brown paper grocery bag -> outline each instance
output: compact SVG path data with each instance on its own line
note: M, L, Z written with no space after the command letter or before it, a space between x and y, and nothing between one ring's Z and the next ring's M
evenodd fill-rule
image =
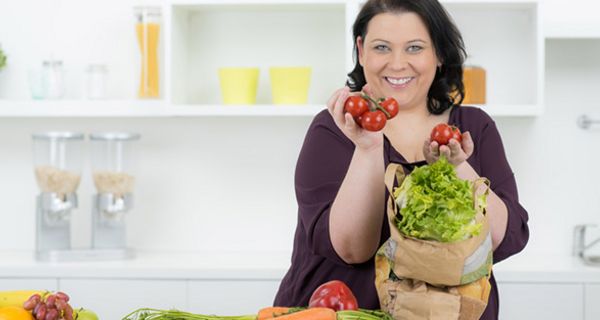
M401 185L405 176L402 168L399 164L391 163L386 170L385 182L390 194L387 205L388 224L390 228L391 240L385 243L387 247L384 251L386 255L393 263L390 267L399 278L420 280L433 285L446 286L457 286L475 281L487 275L488 271L492 264L492 246L488 220L483 209L476 205L476 222L482 224L481 231L478 235L462 241L447 243L417 239L403 235L396 229L399 210L393 197L394 177ZM480 183L476 183L474 190L482 183L487 181L482 179Z
M375 284L380 302L381 309L387 312L396 320L476 320L480 318L486 308L490 290L489 275L478 280L462 286L446 287L436 287L419 280L405 279L398 278L393 272L392 267L393 261L389 260L383 252L386 248L382 245L375 258L376 269Z

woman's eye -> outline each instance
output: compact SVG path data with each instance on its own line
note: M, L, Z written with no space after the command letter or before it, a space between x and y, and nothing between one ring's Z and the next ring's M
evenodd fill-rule
M385 51L389 50L388 46L384 45L377 45L373 48L375 48L375 50L380 51Z
M408 47L408 52L418 52L422 50L423 49L422 47L417 45L413 45L413 46Z

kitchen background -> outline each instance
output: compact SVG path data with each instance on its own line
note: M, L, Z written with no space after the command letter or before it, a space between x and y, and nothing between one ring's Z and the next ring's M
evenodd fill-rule
M31 132L51 130L72 130L86 133L110 130L138 131L142 137L137 146L140 157L135 192L135 208L127 217L127 244L138 251L200 257L207 265L225 252L245 256L278 257L287 262L297 221L293 179L296 159L309 123L332 92L343 83L350 61L349 24L354 16L347 17L354 1L302 1L233 1L139 2L115 0L91 1L62 0L44 1L0 1L0 43L9 60L0 73L0 200L2 204L0 228L0 251L8 253L31 252L35 247L35 195L39 192L33 174ZM536 260L541 268L529 270L533 278L506 277L506 292L525 294L515 283L542 286L540 291L562 292L544 303L572 295L575 305L559 310L539 308L558 319L561 311L572 319L593 319L599 310L590 310L585 292L600 294L598 287L587 287L588 282L555 273L558 278L543 282L534 275L570 262L574 225L600 221L600 195L598 166L600 126L582 130L575 123L581 114L600 119L597 94L600 83L600 20L596 19L600 3L591 0L489 1L447 1L456 17L471 16L472 21L460 20L468 49L475 48L471 61L488 69L488 99L503 102L485 109L494 115L519 186L521 201L530 214L530 242L520 257L503 262L508 270ZM201 104L218 106L220 97L216 68L228 65L243 65L260 67L257 104L270 104L268 67L282 65L308 65L312 67L308 112L293 107L230 112L221 107L203 113ZM161 63L161 99L154 101L136 101L139 55L135 37L133 7L140 4L162 6ZM28 77L30 68L51 57L62 60L66 73L66 95L62 100L32 103ZM46 275L0 273L0 288L41 283L81 292L81 300L107 315L106 319L117 318L73 283L77 278L62 280L60 265L50 265ZM78 195L80 203L73 215L72 245L76 248L89 248L91 196L94 192L87 151ZM91 102L84 99L85 68L93 62L108 66L108 100ZM176 285L186 293L187 308L210 312L191 303L192 284ZM94 276L79 275L80 281L90 281L100 290L115 290L108 282L94 282ZM501 104L532 106L522 112L514 108L504 113ZM139 276L148 279L170 279L168 268L162 274ZM0 257L0 271L4 262L17 269L19 263ZM272 281L265 293L275 288L279 274L267 277ZM497 19L477 20L477 9L487 18L500 14ZM502 12L520 11L520 2L524 13L505 17ZM285 265L262 263L266 268L285 269ZM31 271L47 267L27 262ZM230 263L242 269L245 262L241 259ZM106 275L106 281L127 277ZM556 282L563 283L556 291L549 284ZM494 79L494 70L504 70L502 75ZM127 311L138 306L131 300ZM600 282L600 272L590 282ZM253 21L244 34L242 26ZM151 304L150 297L139 301ZM498 12L487 8L496 4ZM91 263L81 268L96 268Z

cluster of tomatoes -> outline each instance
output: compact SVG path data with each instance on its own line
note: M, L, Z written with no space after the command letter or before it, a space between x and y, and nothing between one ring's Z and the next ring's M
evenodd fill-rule
M380 131L385 127L386 121L393 118L398 114L399 106L396 100L392 97L386 98L382 98L377 101L363 92L361 95L350 96L344 103L344 113L350 113L357 125L369 131ZM430 135L431 141L435 141L440 145L447 145L452 138L461 143L462 139L462 135L459 129L455 126L442 123L434 127Z
M357 125L369 131L381 131L385 126L387 120L391 119L398 114L399 107L397 102L393 97L379 99L378 102L364 93L360 95L350 96L345 102L344 107L344 111L351 114Z

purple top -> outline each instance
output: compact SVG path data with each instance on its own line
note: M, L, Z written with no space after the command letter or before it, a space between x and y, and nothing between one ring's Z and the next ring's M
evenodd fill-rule
M282 281L274 302L274 306L306 306L312 293L320 284L335 279L344 281L353 291L361 308L376 309L380 308L374 282L374 258L362 264L347 264L337 255L330 240L329 227L329 219L330 209L345 176L353 155L354 145L337 127L328 111L324 110L315 117L308 130L297 164L295 175L295 187L298 206L298 219L290 268ZM457 126L463 132L470 131L475 146L474 152L467 161L480 176L489 178L491 184L491 188L506 204L508 211L508 223L505 238L493 254L495 264L522 250L528 241L529 233L527 224L528 214L520 204L514 175L507 161L502 141L494 121L483 111L477 108L460 106L452 108L449 117L449 124ZM383 155L386 167L390 162L402 164L406 172L410 172L414 167L426 164L426 162L409 163L391 145L385 137ZM498 318L498 297L497 286L492 274L492 289L487 308L481 319L489 320ZM383 215L380 245L390 237L387 215Z

